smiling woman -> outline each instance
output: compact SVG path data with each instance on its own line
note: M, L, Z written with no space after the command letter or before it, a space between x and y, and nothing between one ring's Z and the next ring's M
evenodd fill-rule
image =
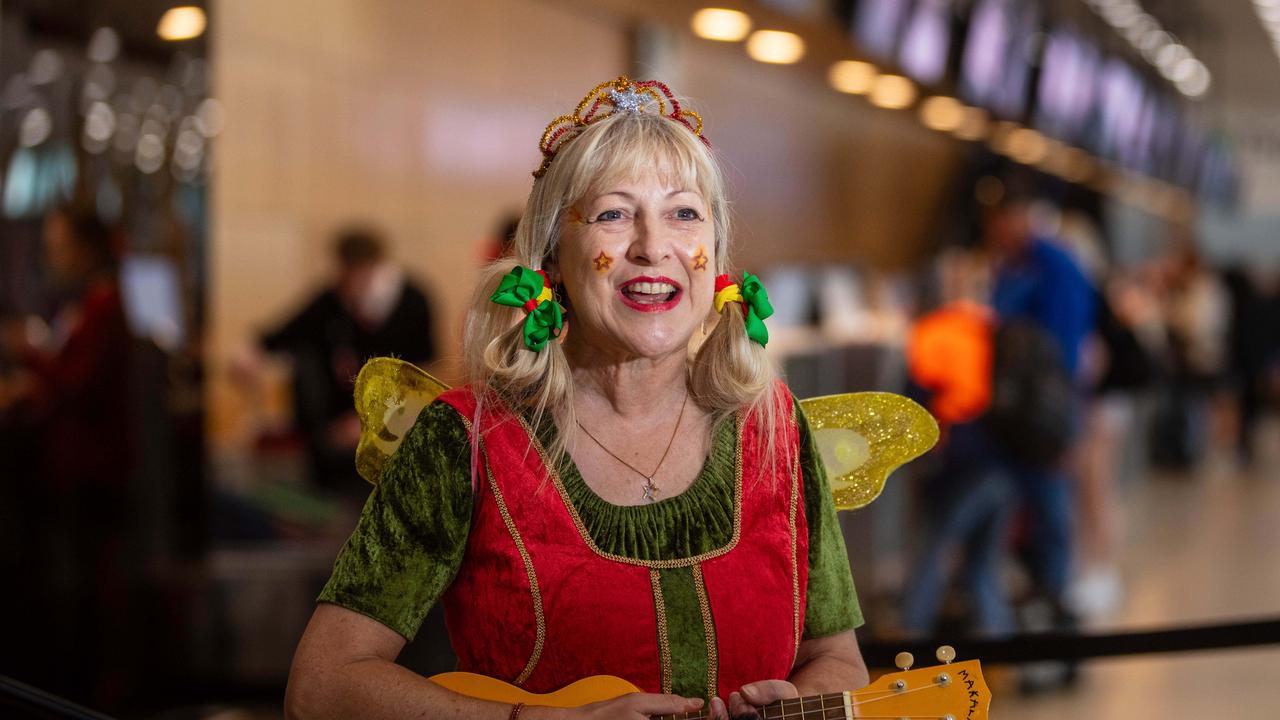
M867 682L853 630L861 620L828 482L806 421L764 354L770 308L763 286L749 272L736 282L728 276L729 224L721 176L697 115L682 109L664 85L621 78L593 88L574 114L555 119L542 136L543 155L511 258L491 265L483 275L468 316L465 355L468 386L445 393L424 410L384 469L357 529L344 549L296 656L288 705L291 716L639 718L701 709L699 716L723 718L796 695L851 690ZM405 672L392 662L432 604L442 602L460 668L546 694L591 674L622 676L643 692L571 709L501 704L468 698Z

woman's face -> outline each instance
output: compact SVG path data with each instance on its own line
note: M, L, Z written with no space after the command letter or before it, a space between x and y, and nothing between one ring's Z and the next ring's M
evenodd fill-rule
M716 263L714 226L707 202L696 187L673 185L661 173L651 172L633 180L610 185L592 193L568 210L552 276L558 276L568 294L571 312L568 342L615 356L656 358L686 350L690 338L709 314L713 296Z

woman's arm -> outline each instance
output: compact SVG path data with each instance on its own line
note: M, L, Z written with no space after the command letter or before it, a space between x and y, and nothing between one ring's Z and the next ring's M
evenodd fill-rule
M852 629L845 632L823 637L803 640L799 646L792 674L785 680L763 680L747 684L724 700L714 698L710 715L714 720L726 720L731 717L748 716L757 708L784 699L860 689L869 683L869 675Z
M795 666L789 679L796 687L801 696L860 689L869 683L869 674L858 645L854 631L850 630L830 636L803 640L799 646Z
M359 718L363 720L397 719L448 720L504 720L511 715L512 705L469 698L446 689L393 662L406 642L402 636L373 619L336 605L321 603L316 609L296 651L286 692L285 709L287 720L317 720ZM685 713L702 707L703 701L671 695L636 693L570 710L531 706L519 715L522 720L645 720L654 715Z
M322 603L317 606L295 653L285 698L285 716L291 720L316 720L344 718L392 719L417 718L506 720L512 706L468 698L454 693L393 662L407 641L388 627L363 615L333 604Z

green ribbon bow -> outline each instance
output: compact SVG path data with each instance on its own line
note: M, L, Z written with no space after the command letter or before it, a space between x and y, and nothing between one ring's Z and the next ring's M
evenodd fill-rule
M744 272L744 277L740 289L746 311L745 316L745 326L749 338L764 347L767 343L769 338L768 331L763 321L772 315L774 311L764 286L757 276Z
M489 299L496 304L524 309L527 313L522 330L523 338L527 347L534 351L541 351L551 339L559 336L563 326L562 308L549 293L543 293L546 286L545 278L541 273L522 266L517 266L502 278L497 289Z

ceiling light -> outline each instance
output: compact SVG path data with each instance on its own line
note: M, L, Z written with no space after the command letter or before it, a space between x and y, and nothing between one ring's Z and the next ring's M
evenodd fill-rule
M921 104L920 111L921 121L930 129L947 132L956 130L965 120L965 108L957 99L947 96L935 96L927 99Z
M870 91L878 74L876 67L870 63L861 61L845 60L833 63L828 72L828 82L837 91L852 94L866 94Z
M915 101L917 93L914 83L906 77L886 74L877 77L869 96L870 101L876 106L887 109L902 109L908 107Z
M777 64L789 64L797 62L803 57L805 50L804 42L798 35L788 32L772 30L760 30L751 34L747 42L747 51L750 57L761 62Z
M731 42L739 41L746 37L750 31L752 22L748 15L740 11L718 8L704 8L697 11L691 19L691 26L694 33L703 39Z
M163 15L158 24L156 32L162 39L170 41L179 41L195 38L203 34L206 27L206 17L202 8L191 6L172 7Z
M964 140L975 141L983 139L986 135L988 122L987 113L980 108L969 106L964 109L963 119L958 127L953 132L954 137Z
M1171 71L1177 64L1186 59L1191 59L1191 53L1185 46L1175 43L1163 47L1158 50L1155 55L1155 63L1164 71Z
M1017 162L1030 165L1038 163L1044 159L1049 150L1048 141L1038 132L1029 128L1020 128L1011 132L1005 140L1005 149L1007 154Z

